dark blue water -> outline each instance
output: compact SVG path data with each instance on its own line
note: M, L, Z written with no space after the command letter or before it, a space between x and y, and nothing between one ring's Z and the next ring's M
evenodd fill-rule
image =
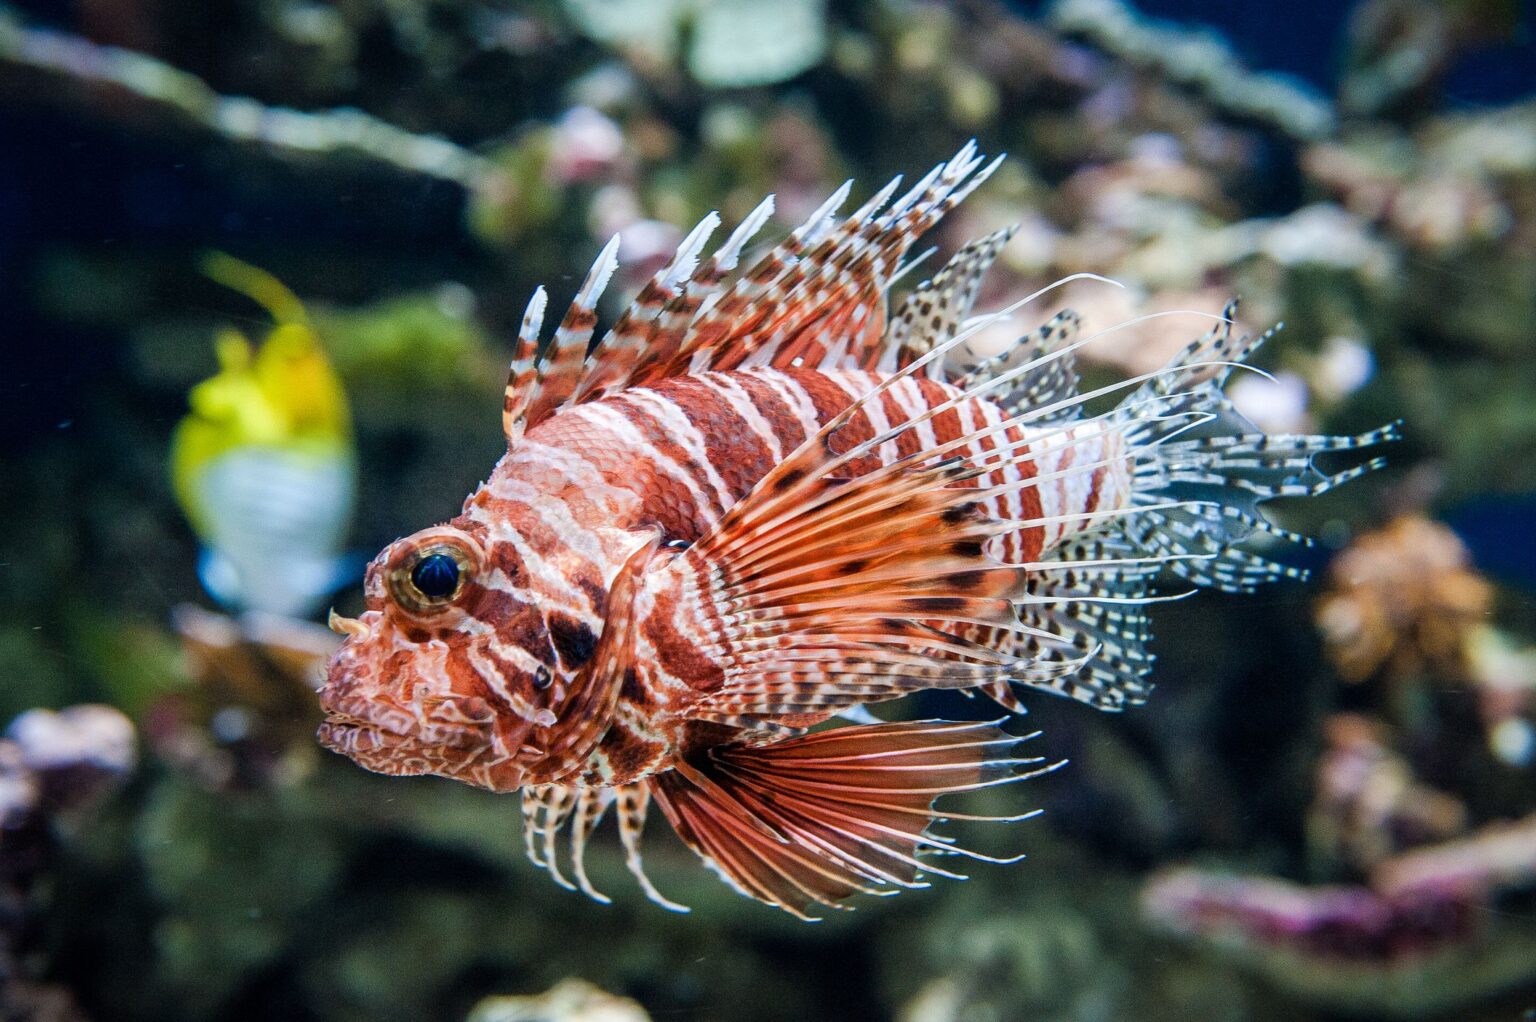
M1330 93L1338 77L1347 23L1355 5L1341 0L1292 0L1278 5L1260 0L1239 3L1227 0L1142 0L1134 6L1148 15L1188 23L1202 23L1218 29L1250 66L1290 74ZM1520 6L1519 25L1513 38L1484 45L1463 56L1446 81L1446 99L1453 105L1478 105L1508 102L1536 94L1536 32L1533 28L1536 6L1529 0L1508 0ZM1013 0L1012 7L1035 14L1048 5L1042 0Z

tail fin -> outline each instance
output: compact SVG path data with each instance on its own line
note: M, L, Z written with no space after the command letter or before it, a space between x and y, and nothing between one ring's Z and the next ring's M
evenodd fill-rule
M940 818L977 819L932 808L936 797L1024 779L1043 771L1017 772L1040 760L1011 758L1010 749L1019 740L992 724L929 721L838 728L763 746L724 746L651 780L657 802L680 837L723 878L742 893L803 918L814 905L835 907L856 894L891 895L903 889L927 886L918 879L924 873L965 879L918 855L951 854L997 862L929 832L930 823Z
M1146 511L1125 518L1125 536L1149 556L1170 556L1169 568L1196 584L1244 593L1263 583L1305 573L1240 548L1242 543L1259 532L1306 544L1309 540L1269 523L1258 507L1273 497L1315 496L1382 466L1379 457L1331 475L1318 470L1313 460L1319 453L1354 450L1398 438L1396 423L1357 436L1269 435L1258 429L1234 407L1222 391L1228 376L1274 332L1252 338L1231 333L1235 302L1224 310L1224 323L1189 345L1165 370L1130 395L1112 414L1121 420L1128 448L1135 453L1131 500Z

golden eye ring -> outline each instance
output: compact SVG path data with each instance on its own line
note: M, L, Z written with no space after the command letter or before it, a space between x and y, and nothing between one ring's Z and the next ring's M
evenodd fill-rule
M387 577L391 596L402 609L417 615L428 615L442 610L456 603L464 593L468 582L478 571L480 563L479 551L467 539L452 535L429 535L423 537L395 561Z

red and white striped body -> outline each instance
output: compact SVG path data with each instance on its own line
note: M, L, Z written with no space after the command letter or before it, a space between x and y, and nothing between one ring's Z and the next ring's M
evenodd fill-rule
M564 410L528 432L501 462L485 485L466 501L464 518L451 523L484 536L491 562L521 565L526 580L515 595L538 605L550 620L575 622L595 636L603 632L606 590L626 554L619 536L639 530L660 529L664 543L656 558L678 558L773 467L883 378L877 373L758 369L678 378ZM732 666L706 655L714 616L703 587L681 587L674 576L651 572L639 595L633 683L623 687L610 728L575 777L526 775L515 769L502 789L525 783L625 784L671 766L698 732L717 742L719 725L684 722L688 706L721 684ZM1021 482L1031 474L1051 477L982 502L990 517L1023 522L1045 520L993 538L988 553L1005 564L1037 561L1092 521L1069 517L1113 510L1129 498L1130 469L1114 436L1087 422L1067 430L1043 427L1033 441L1016 425L999 434L1012 444L1030 443L971 485L994 486ZM990 402L972 398L903 433L849 466L852 477L1004 421L1004 412ZM956 396L956 389L926 378L901 378L843 427L835 446L853 446ZM513 693L501 692L493 664L479 663L488 688L506 702L502 712L529 713ZM983 459L994 442L981 439L958 449L966 457ZM979 625L971 635L989 638Z

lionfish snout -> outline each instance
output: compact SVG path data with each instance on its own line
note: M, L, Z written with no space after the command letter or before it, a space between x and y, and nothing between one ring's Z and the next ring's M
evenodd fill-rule
M494 714L486 700L477 696L450 695L424 700L422 718L416 733L417 740L424 745L473 751L488 748L493 740Z
M346 689L329 684L320 692L320 705L326 716L320 735L322 743L338 751L348 752L360 743L372 748L413 746L476 750L489 747L493 739L494 715L487 703L479 697L448 697L423 701L423 705L404 705L357 688Z
M377 657L375 653L375 639L382 616L376 612L367 612L357 619L342 618L333 611L329 623L331 628L348 637L331 657L327 667L325 681L319 692L320 708L329 715L357 716L356 712L346 709L348 705L356 705L370 698L379 688Z

